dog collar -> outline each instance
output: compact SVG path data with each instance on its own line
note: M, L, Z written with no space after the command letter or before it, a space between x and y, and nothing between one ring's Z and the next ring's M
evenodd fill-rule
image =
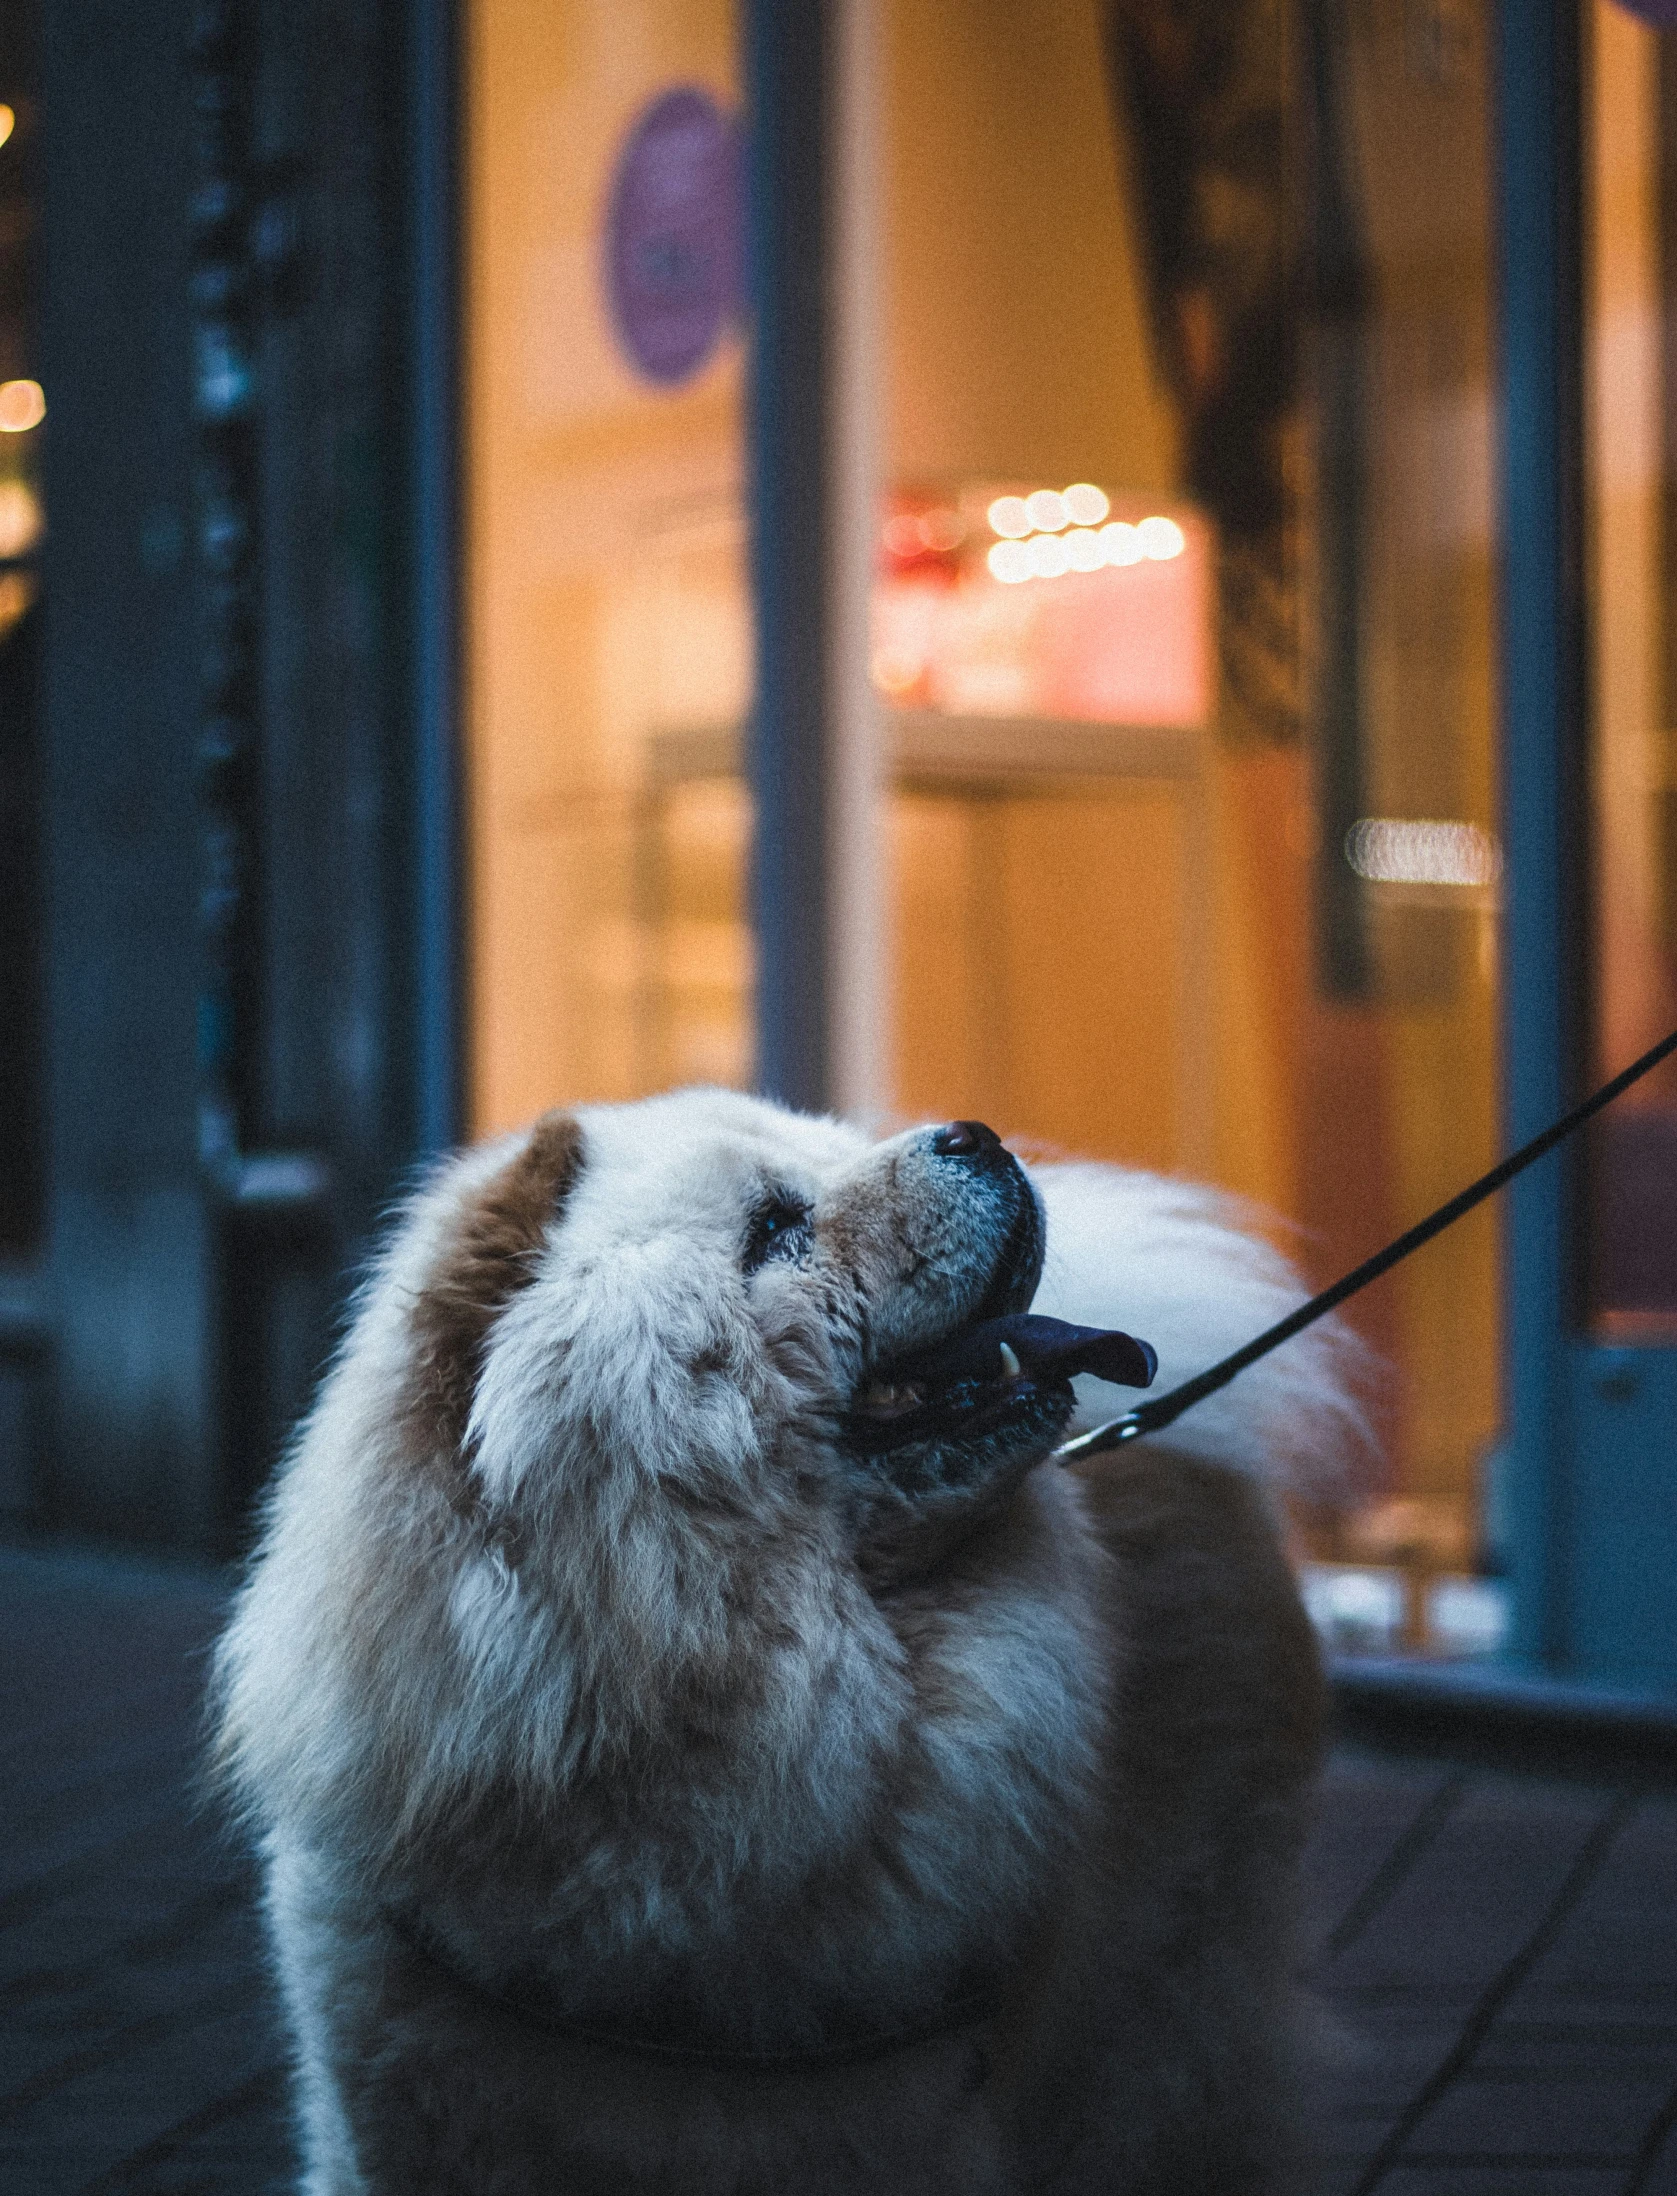
M898 2051L960 2034L990 2017L994 2005L988 1994L975 1990L958 1994L921 2022L844 2037L828 2044L799 2050L767 2051L712 2044L696 2038L647 2033L616 2024L590 2022L561 2011L539 1982L497 1984L469 1974L445 1951L432 1931L413 1912L386 1906L383 1921L406 1949L462 1994L542 2032L619 2055L668 2063L761 2073L818 2071L884 2058ZM982 2082L987 2065L980 2051L977 2082Z

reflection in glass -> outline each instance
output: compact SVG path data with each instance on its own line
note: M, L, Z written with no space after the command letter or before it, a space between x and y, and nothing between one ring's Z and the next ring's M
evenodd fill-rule
M1325 1281L1447 1196L1494 1158L1497 851L1491 621L1489 9L1460 0L1394 0L1372 7L1137 0L982 11L895 0L886 10L889 501L875 665L900 787L893 803L896 1096L905 1113L972 1113L1051 1146L1212 1176L1276 1215L1292 1252ZM1304 1522L1318 1554L1446 1580L1485 1555L1478 1480L1498 1420L1496 1217L1484 1212L1387 1282L1355 1315L1393 1370L1379 1403L1393 1474L1383 1497ZM1096 570L1079 571L1065 482L1099 486L1119 527ZM960 546L936 551L908 523L949 510L968 530ZM1046 676L1060 617L1082 679ZM1411 1645L1432 1637L1432 1585L1412 1592ZM1146 559L1161 524L1182 532L1180 563ZM995 608L979 590L972 538L985 526ZM1126 584L1162 590L1126 631Z
M749 818L739 772L750 679L750 620L745 573L743 354L739 329L738 26L730 0L658 0L630 9L608 0L479 0L469 11L469 635L474 1007L471 1115L480 1131L510 1125L555 1102L628 1097L671 1081L750 1081L752 956L745 907Z
M1670 42L1620 8L1599 0L1588 13L1586 388L1592 648L1593 1073L1604 1079L1677 1024L1677 633L1670 606L1677 545L1677 363L1672 314L1677 298L1677 68ZM1588 1304L1598 1323L1622 1334L1657 1333L1677 1320L1677 1074L1668 1063L1616 1104L1595 1127L1589 1151Z
M37 560L44 531L41 485L45 400L37 375L37 196L36 9L15 3L0 10L0 255L0 1260L39 1249L42 1223L41 833L39 768L40 582Z

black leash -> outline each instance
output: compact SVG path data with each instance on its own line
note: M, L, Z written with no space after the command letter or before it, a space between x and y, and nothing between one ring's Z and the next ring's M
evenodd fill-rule
M1197 1376L1113 1420L1068 1441L1052 1453L1058 1462L1072 1463L1165 1428L1187 1410L1228 1384L1236 1375L1314 1323L1426 1243L1568 1137L1677 1048L1676 1029L1573 1110L1388 1245L1241 1348Z

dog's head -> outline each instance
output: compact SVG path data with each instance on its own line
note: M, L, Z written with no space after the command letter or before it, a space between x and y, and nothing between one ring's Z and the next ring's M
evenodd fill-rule
M792 1498L817 1504L851 1531L865 1570L893 1575L922 1564L996 1504L1056 1441L1072 1410L1071 1360L1041 1346L1043 1322L1025 1321L1045 1253L1042 1205L1024 1171L989 1128L968 1121L913 1130L884 1142L728 1093L708 1092L548 1118L486 1173L477 1164L439 1238L412 1309L424 1373L418 1393L425 1432L452 1451L488 1510L512 1515L625 1479L719 1507Z
M1070 1475L1037 1475L1074 1408L1063 1324L1031 1315L1047 1232L1037 1190L992 1132L968 1122L921 1128L884 1140L726 1092L689 1093L561 1115L445 1164L401 1216L273 1497L264 1545L221 1648L222 1762L256 1818L336 1856L470 1950L469 1972L511 1972L536 1943L585 2011L645 1992L703 2003L706 2024L911 2015L939 2002L1020 1930L1082 1806L1106 1709L1109 1657L1099 1614L1106 1573Z

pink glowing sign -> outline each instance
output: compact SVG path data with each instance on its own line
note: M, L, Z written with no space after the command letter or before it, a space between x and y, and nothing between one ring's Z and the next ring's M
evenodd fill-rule
M983 511L998 507L986 491L954 498L899 497L885 523L874 607L873 672L881 692L900 703L959 715L1043 717L1131 725L1198 726L1211 717L1214 685L1212 560L1209 530L1196 512L1132 499L1112 499L1105 526L1041 533L1001 549Z

